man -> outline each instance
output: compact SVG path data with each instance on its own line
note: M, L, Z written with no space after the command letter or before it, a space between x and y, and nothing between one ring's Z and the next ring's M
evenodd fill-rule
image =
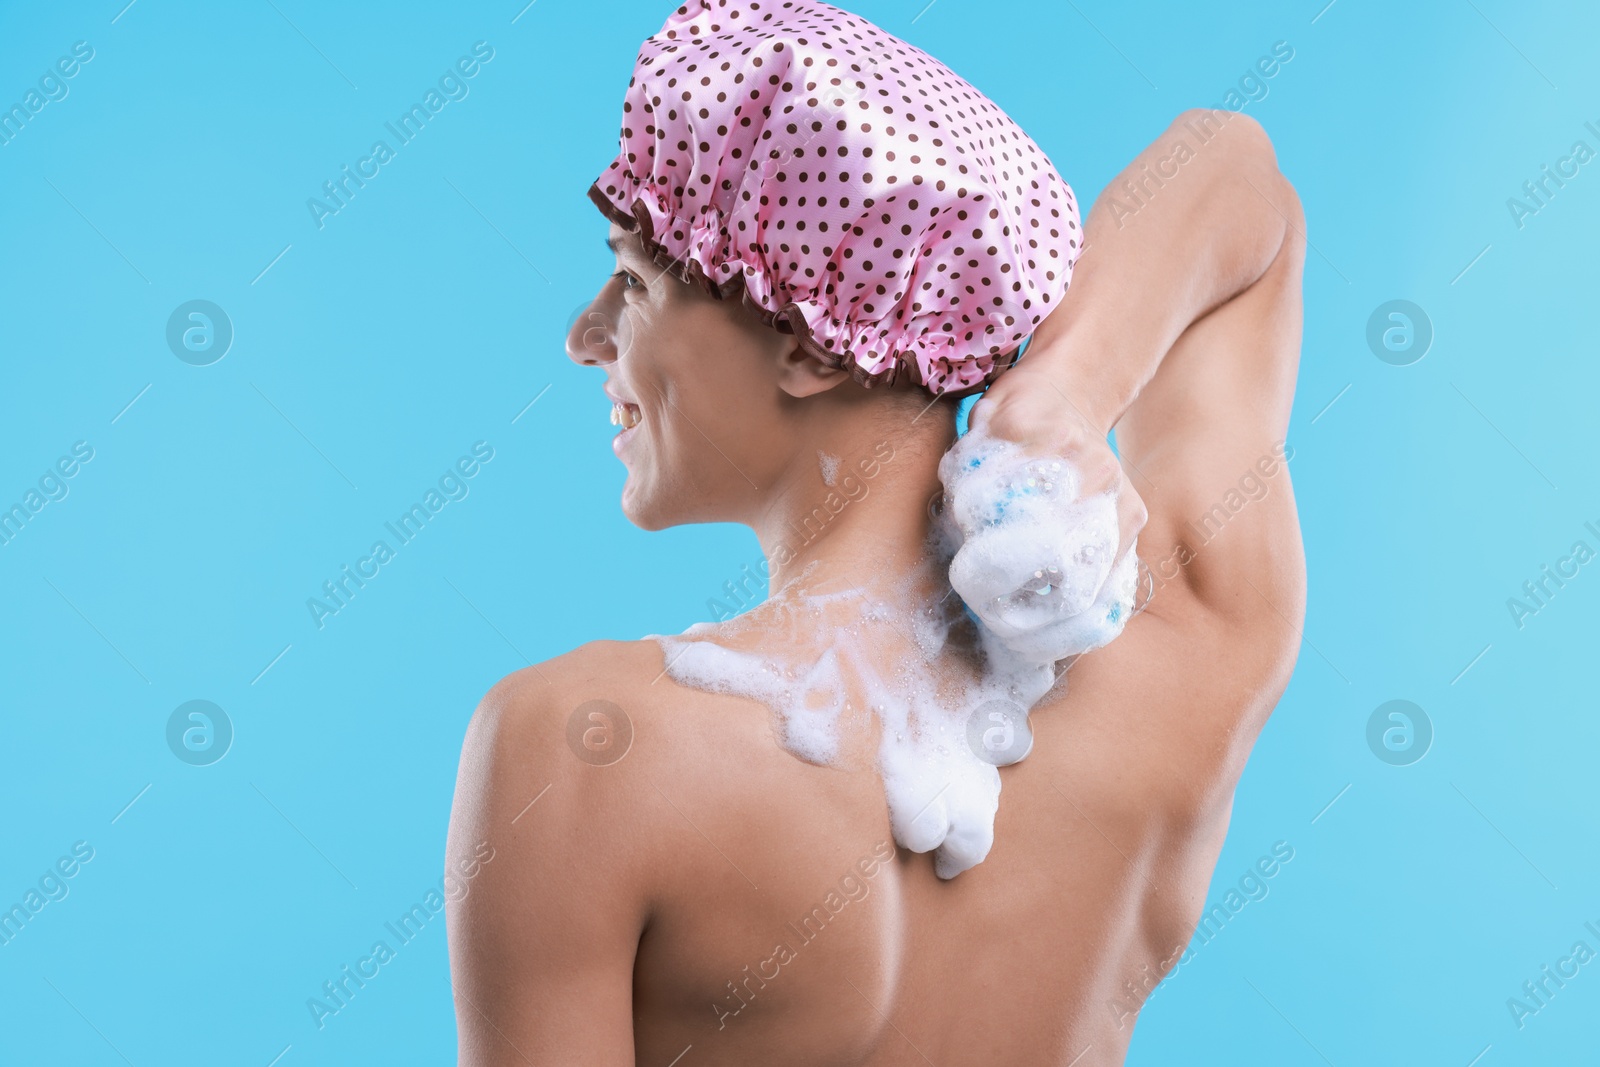
M1074 663L1066 686L1033 709L1034 751L1005 770L994 848L983 862L950 881L936 878L928 856L895 849L871 760L843 769L801 762L775 742L770 717L758 703L676 685L655 642L596 642L506 678L485 697L465 738L449 854L489 841L497 852L448 915L463 1064L1120 1064L1141 1002L1182 953L1198 920L1244 762L1294 668L1304 607L1304 564L1284 445L1299 354L1305 219L1259 124L1232 112L1185 112L1111 184L1090 215L1070 298L1038 327L1020 364L999 377L974 412L994 434L1078 460L1124 492L1125 526L1159 585L1151 605L1114 642ZM658 270L634 234L613 225L619 268L567 342L573 359L602 367L631 440L617 448L630 469L624 511L645 528L730 515L755 527L766 547L814 502L817 441L848 464L887 440L893 459L807 548L808 558L847 572L909 566L920 550L939 459L954 434L945 416L913 419L926 397L862 390L799 350L796 340ZM568 736L575 710L587 705L578 730L631 731L629 751L616 763L578 758ZM1182 140L1191 159L1158 186L1148 177ZM1103 443L1115 427L1120 467Z

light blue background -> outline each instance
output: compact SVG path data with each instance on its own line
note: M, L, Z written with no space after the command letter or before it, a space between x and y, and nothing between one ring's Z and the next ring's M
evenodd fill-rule
M96 855L0 954L4 1063L440 1063L455 1050L442 915L319 1033L304 1003L438 880L459 742L476 700L502 674L590 639L675 631L707 617L706 601L759 550L743 528L695 526L646 536L625 523L600 382L564 359L564 325L611 268L585 188L610 159L633 54L673 6L668 2L323 6L294 1L110 3L0 7L0 104L15 101L79 39L96 55L0 154L0 503L9 506L79 439L95 456L0 554L5 761L0 780L0 904L9 905L79 839ZM1296 857L1149 1001L1129 1063L1567 1064L1595 1062L1600 962L1591 963L1519 1032L1505 1002L1600 921L1596 823L1595 621L1600 564L1591 564L1519 631L1505 602L1600 522L1596 452L1595 237L1600 230L1600 163L1591 163L1519 230L1505 202L1600 122L1592 5L1473 0L1426 3L1157 4L862 0L851 8L946 61L1023 123L1085 203L1183 107L1214 104L1278 40L1295 52L1246 111L1264 122L1307 209L1306 336L1290 442L1309 565L1310 603L1299 666L1244 775L1212 899L1280 839ZM480 39L496 50L469 87L320 231L305 204ZM306 603L480 439L495 459L320 632ZM199 697L225 707L237 733L226 759L202 769L175 760L163 736L172 709ZM229 354L209 368L180 363L163 340L172 309L199 297L225 307L237 332ZM1427 357L1406 368L1380 363L1364 342L1368 314L1395 297L1421 304L1437 332ZM1421 763L1390 767L1366 747L1367 716L1392 697L1418 702L1437 732Z

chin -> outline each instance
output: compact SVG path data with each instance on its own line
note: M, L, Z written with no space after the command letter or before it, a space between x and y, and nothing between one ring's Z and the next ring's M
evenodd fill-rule
M724 509L716 507L707 507L703 501L691 507L688 493L681 487L677 489L641 483L637 475L631 474L622 491L620 504L624 515L632 524L643 530L652 532L683 525L729 521L737 521L721 513Z
M668 515L659 494L636 486L636 476L630 475L622 491L620 503L624 516L634 525L642 530L654 532L679 524L683 520L676 520Z

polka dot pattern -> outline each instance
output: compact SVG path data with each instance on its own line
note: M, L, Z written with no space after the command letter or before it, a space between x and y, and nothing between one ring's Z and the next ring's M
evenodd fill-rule
M869 386L908 376L936 396L975 393L1014 362L1021 343L1059 302L1082 246L1075 195L1039 147L998 106L936 59L859 17L817 0L694 0L678 8L640 48L625 96L618 154L588 192L607 217L641 236L657 264L721 299L742 298L769 325L795 335L806 351Z

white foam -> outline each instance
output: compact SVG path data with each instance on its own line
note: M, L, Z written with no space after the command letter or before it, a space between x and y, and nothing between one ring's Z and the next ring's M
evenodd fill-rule
M941 515L945 544L957 546L950 567L950 583L1008 653L1032 661L1057 661L1101 647L1120 633L1132 608L1138 573L1134 545L1119 559L1114 558L1119 539L1117 501L1111 490L1082 497L1080 474L1063 459L1028 455L1016 444L975 431L960 439L941 461L939 471L946 488L946 506Z
M824 451L819 450L818 454L820 471L825 485L831 487L835 485L840 464L840 457Z
M935 853L935 873L948 879L984 860L991 847L1001 784L998 768L1025 758L1033 744L1026 713L1057 683L1057 663L1110 642L1131 617L1138 565L1133 547L1114 561L1118 532L1115 499L1108 493L1079 496L1080 476L1061 458L1029 456L1011 442L986 437L980 428L962 437L939 464L945 501L934 521L926 556L913 572L857 588L822 590L817 563L774 592L765 604L723 624L697 624L676 637L660 636L668 674L681 685L758 700L777 713L781 744L800 759L831 766L847 762L854 730L877 726L877 760L895 840L911 851ZM839 460L821 453L826 480Z

